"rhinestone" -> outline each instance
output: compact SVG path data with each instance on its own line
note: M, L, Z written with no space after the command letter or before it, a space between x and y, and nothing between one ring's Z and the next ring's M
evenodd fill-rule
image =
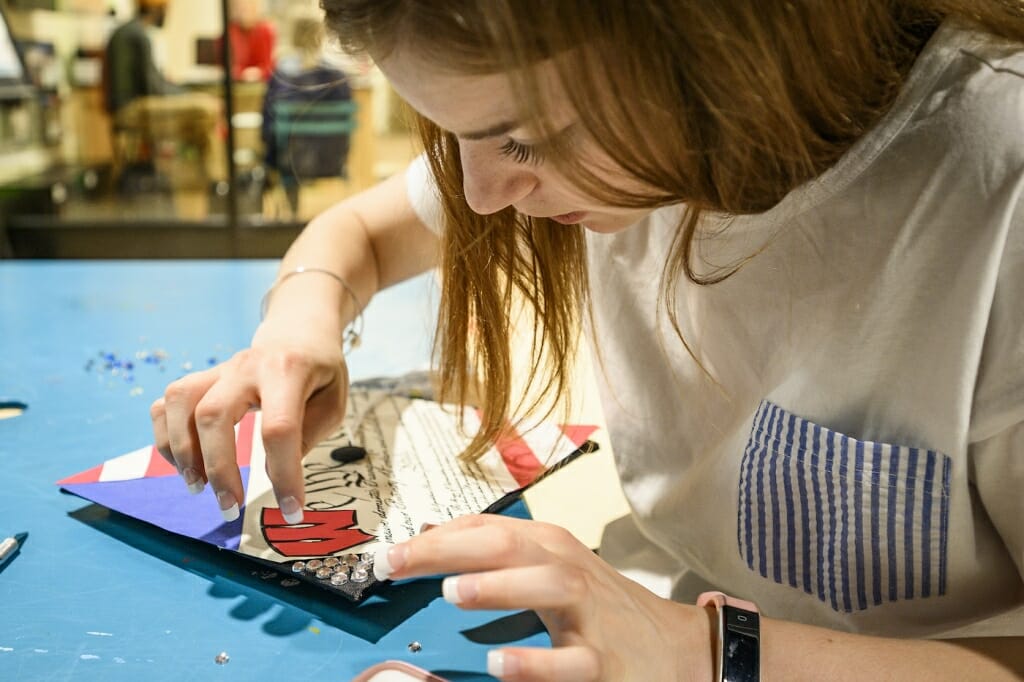
M353 566L359 562L360 558L358 555L350 553L345 555L342 560L345 564L349 566Z
M318 559L313 559L306 562L305 570L309 572L314 573L323 566L323 562Z
M339 564L340 560L336 557L332 556L325 559L323 563L324 567L332 568Z
M348 575L349 571L349 567L348 567L343 564L339 564L334 566L332 570L335 573L343 573Z
M216 655L214 660L217 665L223 665L229 662L230 658L229 654L225 650Z
M317 570L315 574L318 579L325 580L329 578L332 574L332 570L326 567L322 567Z
M363 568L356 567L352 571L350 578L352 582L361 583L366 582L369 577L367 570Z
M292 564L291 570L295 573L300 573L304 571L306 566L305 562L301 561L297 561Z
M407 646L408 650L413 653L419 653L422 649L422 645L417 641L412 641Z
M337 586L343 585L347 583L349 579L347 573L342 572L338 572L331 575L330 580L330 584Z

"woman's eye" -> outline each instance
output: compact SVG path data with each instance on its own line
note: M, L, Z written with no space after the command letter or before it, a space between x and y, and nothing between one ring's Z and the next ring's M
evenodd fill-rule
M538 164L543 158L540 152L536 147L518 142L512 139L508 139L500 148L500 153L511 158L516 162L522 164Z

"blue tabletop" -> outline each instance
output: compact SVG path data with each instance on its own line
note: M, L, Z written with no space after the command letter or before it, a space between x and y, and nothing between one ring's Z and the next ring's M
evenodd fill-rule
M276 261L42 262L0 263L0 403L27 404L23 415L0 422L0 538L27 530L29 536L19 554L0 569L0 680L272 680L288 679L348 680L358 671L384 659L403 659L455 680L486 680L486 651L505 643L541 647L549 642L532 613L462 612L440 598L440 580L419 580L396 585L357 607L304 583L296 585L238 555L171 534L60 491L55 481L152 442L147 408L173 378L223 359L245 346L258 320L259 299L276 274ZM380 293L367 312L363 344L349 356L352 379L403 373L427 367L437 291L429 275ZM130 370L105 361L109 357L133 362ZM214 662L220 652L228 653L228 663ZM408 647L414 640L423 648L414 654ZM161 363L144 361L158 353Z

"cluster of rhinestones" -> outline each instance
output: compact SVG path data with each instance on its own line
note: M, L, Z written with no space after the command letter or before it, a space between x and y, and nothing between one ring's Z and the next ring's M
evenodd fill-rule
M351 553L340 556L331 556L320 559L312 559L305 561L297 561L292 564L292 573L303 574L312 576L319 580L334 586L340 586L349 582L358 583L363 583L367 582L372 571L373 561L373 555L369 553L358 554Z

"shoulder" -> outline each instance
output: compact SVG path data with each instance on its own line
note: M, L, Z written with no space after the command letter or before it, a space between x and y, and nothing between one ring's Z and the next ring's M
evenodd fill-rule
M972 146L975 152L995 157L1011 167L1024 171L1024 45L979 32L971 32L958 49L944 83L934 94L937 101L947 101L950 105L947 111L953 134L961 136L964 143Z

